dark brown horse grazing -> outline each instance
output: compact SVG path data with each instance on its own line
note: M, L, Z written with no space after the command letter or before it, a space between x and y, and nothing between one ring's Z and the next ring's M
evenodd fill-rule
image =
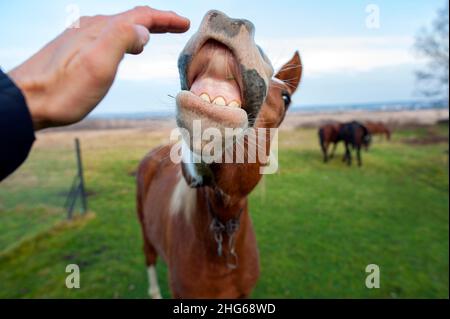
M339 130L338 137L338 141L343 141L345 146L345 153L343 159L350 166L352 162L352 158L350 148L351 147L356 150L358 165L360 166L362 165L361 154L361 148L363 147L367 149L369 147L371 140L371 136L367 128L359 122L353 121L354 122L345 123L341 125Z
M391 131L385 124L381 122L376 122L368 121L364 123L364 125L369 131L371 135L385 135L387 140L389 141L391 137Z
M222 163L216 160L209 164L203 161L193 163L190 158L200 156L196 148L189 145L182 148L182 163L176 163L169 159L173 145L163 146L150 152L140 164L137 177L137 207L143 235L145 256L148 268L150 297L161 298L155 270L157 255L167 263L172 295L177 298L233 298L248 297L259 276L259 258L255 235L249 213L247 196L259 182L264 161L237 163ZM290 96L296 91L301 75L301 63L298 53L273 77L273 68L264 53L254 42L254 27L248 20L231 19L216 10L207 13L198 31L189 42L180 56L179 63L182 91L177 97L177 125L192 134L193 121L199 120L203 128L215 128L222 132L225 128L277 128L283 120L290 102ZM183 135L183 146L189 142ZM270 139L266 139L266 146L270 146ZM246 158L249 147L244 147ZM236 149L236 143L231 148Z

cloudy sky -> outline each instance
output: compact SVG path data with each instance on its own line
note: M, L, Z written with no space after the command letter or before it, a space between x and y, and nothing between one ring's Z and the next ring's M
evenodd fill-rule
M0 5L1 18L0 25L0 67L6 72L23 61L64 29L74 12L74 8L78 8L81 15L112 14L144 4L161 9L173 10L190 18L192 23L191 31L182 35L153 35L151 41L142 55L126 57L119 70L118 76L108 96L96 110L96 114L142 112L174 109L174 100L167 95L176 95L179 85L176 63L178 55L188 39L196 30L204 14L210 9L218 9L233 17L242 17L250 20L256 25L256 40L265 51L276 67L280 67L298 49L301 54L304 66L304 76L301 88L294 98L295 105L311 105L376 102L417 99L418 95L415 89L414 72L423 62L416 57L412 48L415 36L420 28L430 24L435 15L436 10L446 3L442 0L388 0L372 1L352 0L344 1L324 0L310 1L288 0L267 1L253 0L226 0L216 1L196 0L184 1L167 0L163 1L103 0L43 0L39 1L23 0L7 1L1 0ZM379 12L379 22L375 19Z

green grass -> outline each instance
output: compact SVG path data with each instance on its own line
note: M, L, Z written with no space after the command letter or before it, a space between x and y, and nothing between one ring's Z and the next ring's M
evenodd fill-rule
M250 197L250 212L255 225L261 259L261 276L252 296L256 298L332 298L336 297L351 298L449 298L449 240L448 145L444 143L424 145L411 145L402 142L405 138L427 136L429 128L396 132L391 143L376 141L371 150L363 155L364 167L347 167L340 161L341 145L335 159L327 164L322 164L315 130L300 130L280 133L280 173L266 177ZM81 136L88 189L93 193L89 200L89 209L95 213L95 218L87 218L64 224L54 223L64 214L58 211L62 187L70 176L71 154L65 158L71 146L67 141L71 136L64 136L64 141L37 145L29 161L23 169L0 187L0 249L0 297L13 298L57 297L70 298L147 298L147 282L140 231L135 212L135 182L130 174L147 151L165 138L146 132L108 136ZM65 288L65 266L72 262L81 267L81 289L70 290ZM381 289L365 289L365 266L372 263L379 265L381 270ZM163 297L169 297L166 267L159 262L158 271ZM48 175L50 166L54 168L50 179L42 182L56 186L48 188L46 195L32 177ZM431 128L440 134L448 134L448 126ZM27 205L27 198L33 198L32 204ZM38 208L39 197L45 199Z

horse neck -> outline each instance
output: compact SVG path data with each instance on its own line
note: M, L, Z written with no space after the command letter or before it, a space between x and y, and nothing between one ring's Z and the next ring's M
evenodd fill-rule
M243 214L247 207L248 199L248 195L252 190L250 183L256 185L259 180L247 172L244 172L242 168L233 167L233 164L223 164L219 165L214 165L212 169L215 175L215 179L214 183L208 186L202 187L197 190L197 201L199 202L204 218L208 220L213 216L224 223L232 219L239 219ZM244 180L247 175L248 180Z
M258 163L222 163L218 164L212 164L211 169L214 175L214 187L218 189L223 193L226 199L225 204L229 203L231 205L246 198L256 186L260 180L262 176L260 172L262 165Z
M208 170L212 177L210 182L206 186L198 189L197 200L203 202L205 208L209 204L211 213L223 221L239 217L242 210L247 208L248 196L258 184L262 176L263 163L267 161L270 151L271 140L273 132L267 129L264 138L258 136L263 131L256 131L256 140L259 141L259 146L255 148L258 153L257 158L253 157L253 161L249 159L249 144L247 139L243 144L244 163L240 163L234 162L230 163L226 161L224 156L219 164L216 162L208 165ZM232 152L236 154L237 146L235 145ZM258 147L264 147L261 152L264 154L259 153Z
M248 196L235 196L233 197L226 194L216 186L217 187L205 187L198 189L197 197L201 203L203 219L206 219L209 223L215 218L221 222L225 223L230 220L240 220L247 207L248 200Z
M256 142L244 142L241 148L244 153L244 163L227 163L223 160L222 163L214 163L209 166L214 177L214 188L219 190L225 198L222 205L233 205L247 199L247 197L260 181L262 176L263 163L267 161L270 154L271 134L267 131L265 138L261 138L254 147L248 146ZM236 155L237 146L234 146L233 151ZM257 153L249 156L249 150L253 153ZM256 140L260 139L258 135Z

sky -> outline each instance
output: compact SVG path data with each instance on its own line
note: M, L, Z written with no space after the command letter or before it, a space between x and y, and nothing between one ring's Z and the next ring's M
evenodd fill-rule
M120 67L114 84L107 96L93 114L125 113L163 111L173 111L175 107L173 97L179 90L177 59L186 42L197 29L205 13L211 9L217 9L234 18L245 18L253 22L256 28L256 42L262 47L277 69L287 62L296 50L300 52L304 69L301 87L293 98L294 104L300 106L415 100L419 98L414 75L424 62L417 57L413 49L414 39L420 28L430 25L438 9L446 5L444 0L383 0L377 1L349 0L345 1L325 0L308 1L294 0L233 0L209 1L203 0L177 1L173 0L157 1L107 0L18 0L12 1L0 0L0 66L3 71L8 71L25 60L61 32L77 10L83 15L112 14L130 9L137 5L149 5L155 8L175 11L191 19L191 30L181 35L153 35L143 54L136 56L127 56Z

